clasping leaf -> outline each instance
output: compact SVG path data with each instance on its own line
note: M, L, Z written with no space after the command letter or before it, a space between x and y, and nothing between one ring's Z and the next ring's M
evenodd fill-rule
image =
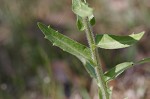
M76 23L79 30L81 31L85 30L85 27L83 23L83 18L88 17L89 21L92 27L95 23L95 19L93 13L93 9L89 7L88 8L88 4L84 2L83 2L80 0L72 0L72 9L75 14L76 14L77 18L77 22Z
M72 0L72 9L75 14L83 18L83 17L87 17L92 15L93 13L93 9L89 7L87 7L89 6L80 0Z
M78 28L78 30L83 31L85 30L85 27L83 22L83 18L78 15L77 14L77 19L76 24ZM94 15L92 15L88 17L89 21L91 26L95 25L95 21L96 23Z

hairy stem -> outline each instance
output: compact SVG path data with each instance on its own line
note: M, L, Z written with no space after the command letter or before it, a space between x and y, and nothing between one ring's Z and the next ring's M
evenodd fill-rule
M83 19L83 21L85 28L86 35L89 45L91 52L92 58L94 63L94 67L97 77L97 83L99 88L98 89L100 90L102 97L102 99L109 99L109 93L108 93L106 84L104 78L102 68L100 62L100 60L98 54L98 50L95 46L95 40L93 32L91 26L89 22L88 17L87 17Z

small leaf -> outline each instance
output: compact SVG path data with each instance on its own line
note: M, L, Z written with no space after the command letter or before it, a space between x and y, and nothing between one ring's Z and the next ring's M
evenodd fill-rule
M89 19L91 26L94 26L96 22L94 15L90 15L92 16L89 16Z
M72 9L75 14L78 15L83 18L86 17L91 16L93 13L93 9L89 7L87 7L89 6L80 0L72 0Z
M85 27L83 23L83 18L77 15L77 20L76 25L77 23L78 30L83 31L85 30ZM95 25L95 20L94 15L90 15L92 16L88 17L89 21L91 25L91 26Z
M82 20L82 17L81 17L77 15L77 23L76 23L79 30L82 31L86 28L85 27Z
M57 46L65 51L70 53L71 54L76 56L83 64L87 71L90 75L92 77L96 77L95 75L95 71L91 64L93 64L93 62L91 58L90 49L87 47L67 37L63 35L57 31L56 31L49 26L50 27L48 27L41 23L38 23L38 26L40 29L44 34L46 39L47 39L52 42L55 46Z
M137 64L141 64L145 63L150 62L150 58L145 58L137 62L135 63Z
M132 62L125 62L117 65L108 71L104 73L105 81L107 82L114 79L115 78L123 72L129 68L133 66L138 64L142 64L145 63L150 62L150 58L146 58L144 59L143 59L139 61L134 63Z
M128 47L132 45L142 38L142 37L144 34L144 32L143 32L136 34L132 34L128 36L119 36L108 34L101 34L96 36L96 46L101 47L99 48L110 49L116 49Z
M85 27L83 23L83 18L77 15L77 20L76 25L77 23L78 30L83 31L85 30ZM89 21L91 25L91 26L95 25L95 19L93 14L92 16L88 17Z
M107 82L115 78L119 75L124 71L129 68L133 66L133 62L123 62L125 63L121 63L115 66L115 67L104 73L105 78L105 82L106 80Z

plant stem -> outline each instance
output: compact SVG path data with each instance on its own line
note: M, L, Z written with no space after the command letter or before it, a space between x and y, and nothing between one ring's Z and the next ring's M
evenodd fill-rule
M100 62L99 56L98 54L98 50L95 46L95 40L93 32L91 26L89 22L88 17L87 17L83 19L83 23L85 27L86 36L88 41L92 57L94 64L94 68L97 76L96 81L97 79L97 83L99 88L98 88L102 95L102 99L109 99L109 93L108 93L106 84L104 78L102 68Z

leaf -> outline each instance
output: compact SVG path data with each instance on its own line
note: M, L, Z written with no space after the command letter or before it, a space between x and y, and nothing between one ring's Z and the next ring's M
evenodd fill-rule
M63 35L57 31L56 31L53 29L49 27L49 28L45 25L39 22L38 25L38 26L40 29L44 34L46 39L47 39L53 43L53 45L57 46L67 52L71 54L76 56L84 65L87 71L90 75L92 77L96 77L95 75L95 71L91 64L93 64L93 62L91 58L90 49L87 47L67 37Z
M82 64L84 65L86 70L90 75L92 78L96 78L97 77L96 74L94 67L95 66L93 66L89 63L87 62Z
M107 82L115 78L119 75L124 71L129 68L133 66L134 63L132 62L123 62L125 63L121 63L115 66L115 67L104 73L105 81L107 81Z
M77 22L76 23L79 30L81 31L85 30L85 27L83 23L83 18L88 17L89 21L92 26L95 24L95 19L93 13L93 9L89 7L88 6L88 5L80 0L72 0L72 8L73 12L77 15Z
M145 63L150 62L150 58L145 58L137 62L135 63L137 64L141 64Z
M72 9L75 14L83 18L86 17L91 16L93 13L93 9L87 6L89 5L86 4L80 0L72 0Z
M150 58L147 58L143 59L139 61L134 63L132 62L125 62L117 65L108 71L104 73L105 81L107 82L115 78L123 72L129 68L133 66L138 64L142 64L145 63L150 62Z
M94 15L90 15L92 16L89 16L89 19L91 26L94 26L96 22Z
M119 36L108 34L101 34L96 36L96 46L101 47L99 48L110 49L116 49L128 47L132 45L142 38L142 37L144 34L144 32L143 32L136 34L132 34L128 36Z
M83 31L85 30L85 27L83 22L83 18L77 15L77 20L76 25L77 23L78 30ZM91 25L91 26L95 25L95 20L94 15L90 15L92 16L88 17L89 21Z
M85 27L82 20L82 17L81 17L77 15L77 23L76 23L79 30L81 31L85 30Z

